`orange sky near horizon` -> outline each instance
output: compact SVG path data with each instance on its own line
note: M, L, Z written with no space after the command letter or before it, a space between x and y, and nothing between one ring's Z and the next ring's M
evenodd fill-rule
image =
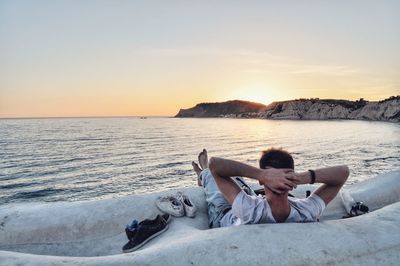
M173 116L182 108L189 108L200 102L214 102L238 99L263 103L300 98L321 98L381 100L400 93L400 29L400 3L396 1L381 1L378 6L374 1L327 3L323 2L291 3L289 8L286 2L256 1L252 4L224 2L214 3L190 3L156 1L149 3L94 1L77 2L44 0L39 2L5 0L0 3L0 95L0 118L17 117L143 116ZM223 8L227 14L220 14Z

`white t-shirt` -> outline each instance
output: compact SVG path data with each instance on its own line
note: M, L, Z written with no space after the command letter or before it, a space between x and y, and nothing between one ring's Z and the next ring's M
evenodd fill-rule
M243 190L236 197L232 205L232 209L223 216L220 222L221 227L236 225L246 224L269 223L276 223L267 200L260 195L254 196L247 195ZM316 194L313 194L307 198L301 199L293 198L289 197L288 199L290 207L290 213L285 222L314 222L318 219L325 207L324 201Z

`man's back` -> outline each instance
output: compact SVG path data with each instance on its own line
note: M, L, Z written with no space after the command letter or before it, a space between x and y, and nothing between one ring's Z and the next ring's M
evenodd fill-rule
M277 223L272 211L271 207L266 199L261 196L251 196L242 191L236 197L232 205L232 209L223 216L221 220L221 226L227 226L245 224L268 223ZM284 222L313 222L317 221L322 212L325 208L325 202L317 195L313 193L310 197L303 199L293 198L289 197L288 201L290 208L289 214Z

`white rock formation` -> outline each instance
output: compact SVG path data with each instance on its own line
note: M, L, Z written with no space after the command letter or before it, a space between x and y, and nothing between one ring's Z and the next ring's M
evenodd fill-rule
M379 102L370 102L360 99L359 101L307 99L294 100L279 102L275 102L267 106L260 104L250 102L238 101L232 101L217 103L205 103L199 104L192 108L186 109L181 109L175 117L211 117L234 118L259 118L270 119L309 120L349 119L400 122L400 96L396 96Z
M201 188L185 189L199 209L196 218L173 218L167 231L133 253L122 254L121 247L127 241L123 231L126 224L135 218L139 220L153 217L159 212L154 203L157 196L167 193L150 194L95 201L19 204L0 206L0 265L197 265L370 265L398 265L400 258L400 170L347 187L346 192L356 201L364 201L373 212L355 218L341 219L345 212L344 203L338 195L324 212L319 223L293 224L264 224L212 229L208 229L205 199ZM304 197L306 190L312 190L315 186L304 185L298 188L293 194Z
M264 118L273 119L291 119L318 120L341 119L373 120L383 121L400 122L400 97L391 99L381 102L363 102L363 106L359 106L359 102L354 103L347 101L325 100L299 100L283 102L277 105L273 110L265 111Z
M377 120L392 121L400 121L400 99L396 99L392 100L386 101L382 103L374 102L370 102L362 108L356 110L349 114L348 118L353 119ZM396 118L397 115L397 120Z

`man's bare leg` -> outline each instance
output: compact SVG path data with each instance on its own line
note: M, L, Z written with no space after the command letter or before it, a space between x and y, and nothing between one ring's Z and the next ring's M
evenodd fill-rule
M197 177L197 182L198 186L202 186L202 184L200 178L200 174L202 170L197 163L193 161L192 164L192 166L194 170L195 171L198 178Z
M203 151L199 153L198 158L198 159L200 166L195 162L193 160L192 165L192 166L197 175L198 179L197 180L198 186L202 186L202 184L200 176L202 169L204 169L208 168L208 155L206 149L203 149Z

